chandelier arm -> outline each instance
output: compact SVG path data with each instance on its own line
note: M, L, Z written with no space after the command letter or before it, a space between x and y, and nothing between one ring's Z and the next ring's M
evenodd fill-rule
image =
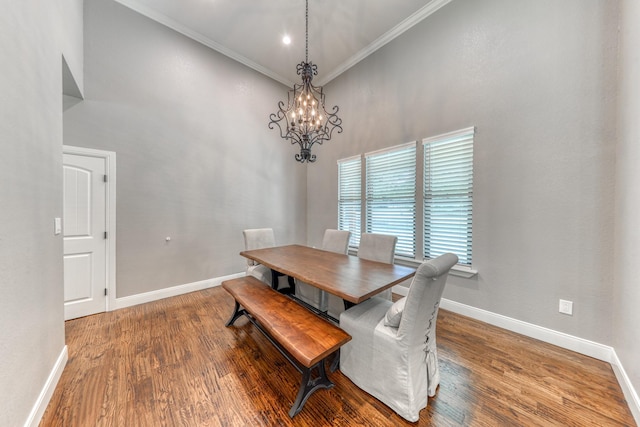
M270 116L270 121L268 125L270 129L275 129L274 125L277 125L280 131L280 137L286 140L291 140L290 142L292 145L295 144L303 145L303 141L301 140L300 135L290 131L287 126L287 131L282 127L281 122L285 117L277 117L282 114L280 110L277 115L273 113Z
M342 119L337 116L338 110L339 112L339 108L337 105L333 107L332 113L330 113L325 110L325 113L328 114L328 120L333 124L337 126L340 126L342 122Z

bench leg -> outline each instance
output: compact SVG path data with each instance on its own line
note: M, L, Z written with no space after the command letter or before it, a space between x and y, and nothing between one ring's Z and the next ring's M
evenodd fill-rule
M226 327L230 326L240 317L246 314L245 310L240 308L240 304L236 301L235 302L235 306L234 311L232 315L225 325Z
M327 378L325 367L325 358L313 367L302 369L302 378L300 388L298 392L296 400L290 410L288 415L292 418L301 411L308 397L319 388L331 388L335 385ZM311 379L311 373L314 368L318 368L318 377Z

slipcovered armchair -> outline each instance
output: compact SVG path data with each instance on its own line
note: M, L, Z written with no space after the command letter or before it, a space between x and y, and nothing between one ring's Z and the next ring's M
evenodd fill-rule
M352 336L352 340L343 346L340 353L340 370L356 385L384 403L405 419L414 422L419 419L419 411L427 406L428 396L434 396L440 380L436 342L436 322L441 298L449 270L459 261L456 255L448 253L420 265L410 286L407 296L393 303L383 298L374 297L343 312L340 317L340 327Z
M358 258L391 264L394 262L394 257L397 240L396 236L372 233L362 233L357 254ZM344 303L339 297L332 295L328 295L329 308L328 311L330 315L337 318L344 309ZM381 293L379 296L386 299L391 300L391 290L389 289Z
M296 297L305 302L322 311L327 311L328 307L328 293L301 281L296 280ZM351 234L349 231L330 229L326 229L324 235L321 249L327 251L346 254Z

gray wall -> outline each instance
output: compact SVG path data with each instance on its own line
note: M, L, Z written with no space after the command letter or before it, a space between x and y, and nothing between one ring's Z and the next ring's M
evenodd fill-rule
M640 312L639 308L640 296L636 267L640 254L640 229L638 222L640 215L640 146L640 69L640 3L635 0L623 0L621 11L621 43L619 67L620 71L618 137L616 164L616 174L615 259L615 286L613 312L614 335L616 352L636 390L640 390L640 365L637 358L640 353ZM640 414L635 414L638 420Z
M238 253L243 247L242 229L271 226L275 230L277 244L304 243L306 239L306 169L293 160L295 150L267 127L269 114L286 95L285 87L115 2L91 0L85 2L85 100L64 112L64 144L115 151L117 159L117 298L240 272L246 265Z
M81 81L82 50L75 37L82 32L82 1L46 2L30 0L7 4L0 15L0 61L2 65L0 77L0 201L0 308L0 426L17 426L25 423L58 358L64 349L62 238L53 234L53 219L62 215L62 54L68 59L72 73Z
M340 105L345 130L339 143L327 143L317 151L320 160L308 170L308 233L310 244L318 244L325 228L336 226L337 159L475 125L473 265L480 273L472 279L450 278L444 298L612 346L613 187L615 144L617 2L605 1L563 1L459 0L452 2L330 83L326 88L328 103ZM558 298L574 301L574 316L558 314Z
M456 0L327 86L329 104L339 104L346 131L316 150L318 162L307 169L292 160L295 150L266 128L268 116L287 89L113 2L89 0L86 5L86 59L82 51L82 0L12 2L0 16L0 94L0 203L0 425L23 425L64 346L61 237L53 235L53 218L62 216L61 149L63 137L61 60L63 55L86 99L64 113L64 143L115 151L118 157L118 296L130 295L241 271L242 228L274 226L278 242L319 244L325 228L336 226L336 159L472 125L477 126L474 221L474 265L481 273L474 279L451 278L444 297L504 315L614 346L636 389L640 388L637 302L640 298L634 267L640 247L637 219L640 215L638 126L639 102L638 27L639 5L633 0L622 0L620 86L616 93L617 1L564 1ZM574 317L557 314L557 298L574 300ZM618 123L619 144L613 144Z

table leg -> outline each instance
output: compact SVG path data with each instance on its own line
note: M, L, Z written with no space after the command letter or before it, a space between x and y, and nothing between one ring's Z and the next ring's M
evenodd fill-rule
M288 288L284 288L280 290L278 288L279 282L278 278L284 274L275 270L271 269L272 284L272 289L280 292L284 294L288 294L293 295L295 294L295 281L293 277L287 275L288 284Z
M277 291L278 289L278 285L279 283L278 278L280 274L275 270L271 269L272 282L271 284L273 289Z
M339 349L335 351L334 358L329 368L331 372L335 372L338 368L339 370L340 358L340 349Z
M291 295L295 295L295 280L293 277L289 276L287 276L289 286Z

